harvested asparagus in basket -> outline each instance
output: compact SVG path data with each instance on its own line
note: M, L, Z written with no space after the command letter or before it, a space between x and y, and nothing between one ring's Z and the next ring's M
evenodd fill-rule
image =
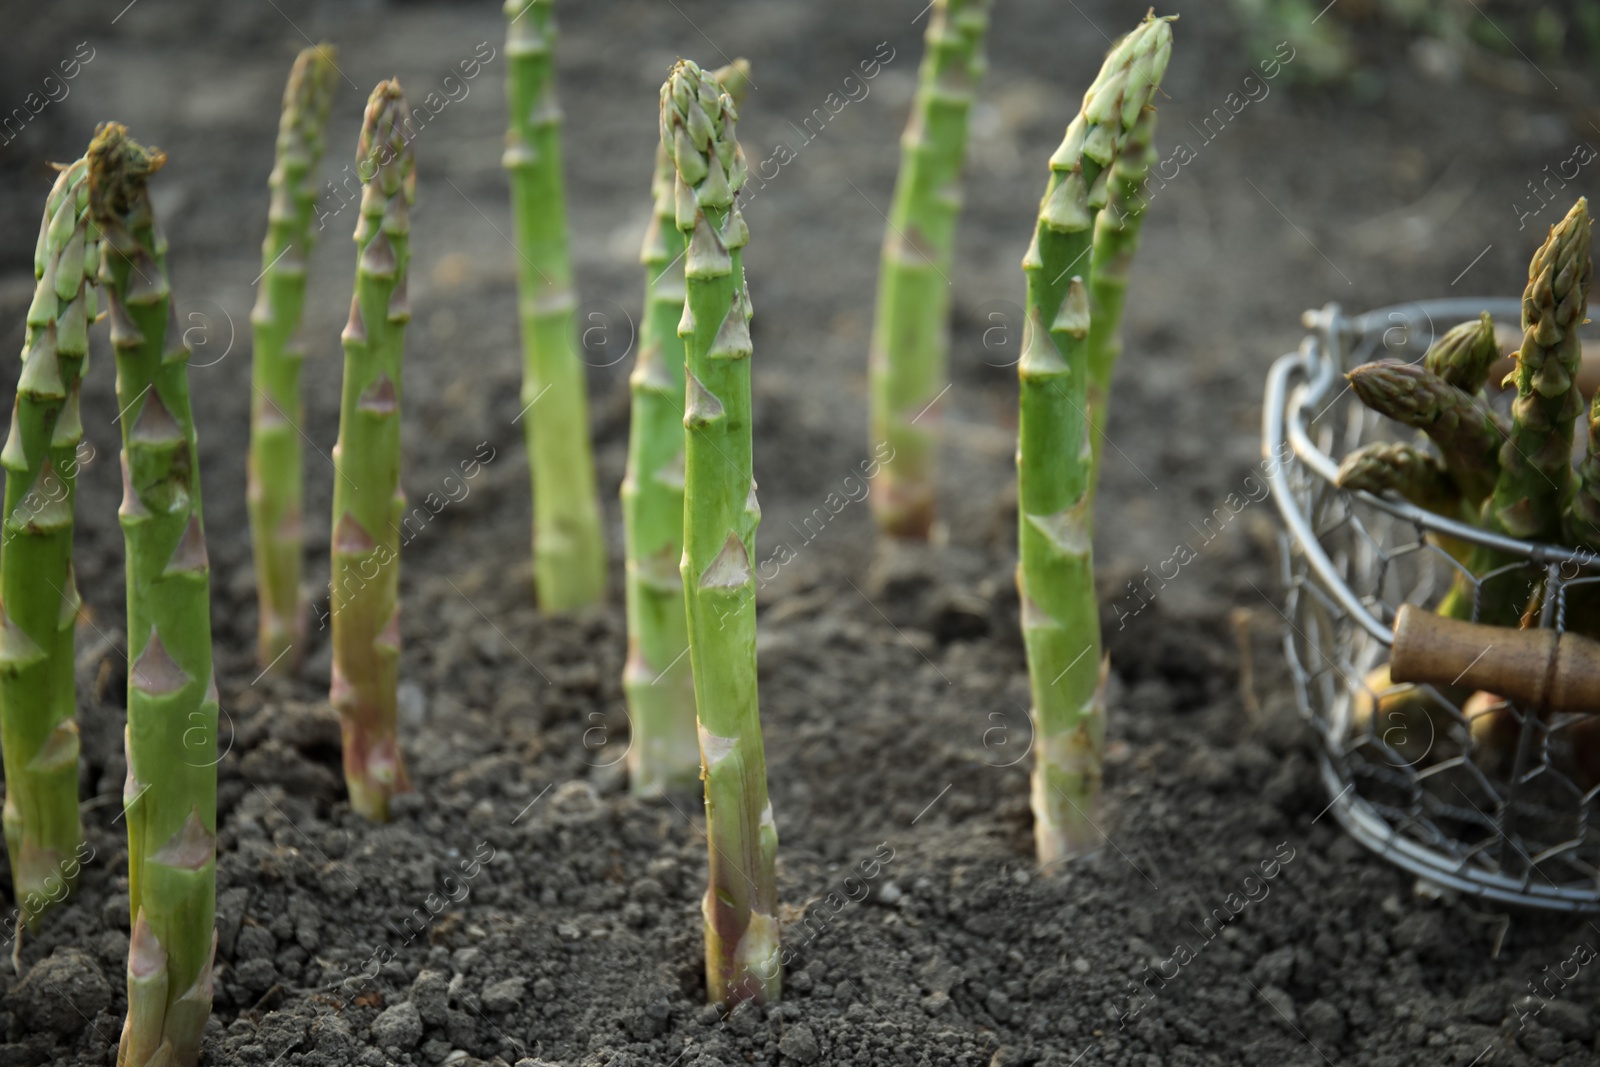
M100 126L89 149L89 201L101 237L99 276L108 304L120 416L124 497L118 514L126 545L129 657L124 804L128 841L128 888L132 922L127 974L128 1009L118 1057L119 1067L193 1067L212 1005L215 946L217 751L218 698L212 663L208 559L201 517L201 481L188 378L189 352L172 310L165 260L166 245L154 218L147 183L166 161L163 154L134 143L118 123Z
M24 923L35 929L42 913L75 885L81 831L78 800L79 748L74 679L74 633L79 601L72 565L78 449L83 437L79 407L80 385L88 354L88 325L97 318L97 293L92 281L99 267L99 234L90 219L87 162L81 159L62 169L47 199L35 257L36 291L27 316L21 371L9 435L0 462L5 470L5 518L0 560L0 742L5 768L4 826L15 898Z
M735 198L746 177L746 163L735 133L737 110L731 97L690 61L680 61L661 90L661 135L676 168L675 222L686 238L686 297L679 326L687 361L684 546L681 567L686 599L705 798L710 877L703 903L707 988L712 1002L777 1000L782 982L775 874L777 835L768 795L757 698L754 537L760 514L752 471L749 300L741 256L749 235Z
M1493 492L1500 471L1502 443L1506 440L1506 431L1497 416L1475 398L1423 367L1385 360L1360 366L1347 375L1355 393L1366 405L1381 414L1426 433L1440 451L1442 459L1470 504L1478 505Z
M1523 302L1524 339L1517 357L1516 388L1511 432L1500 451L1500 476L1494 488L1492 515L1497 525L1511 535L1529 540L1554 540L1562 536L1563 512L1571 496L1574 422L1584 411L1576 380L1582 352L1576 329L1584 323L1593 268L1591 256L1592 228L1586 199L1580 199L1557 226L1531 262Z
M1338 469L1337 483L1341 488L1364 491L1378 495L1392 490L1411 502L1441 515L1459 517L1464 499L1452 474L1435 455L1415 445L1405 443L1373 442L1348 455Z
M985 65L983 46L992 0L934 0L910 123L901 141L901 163L883 242L874 328L870 348L873 442L887 442L893 449L872 486L870 500L881 529L892 536L927 539L935 516L939 403L946 389L954 237L961 206L960 182L967 141L968 118Z
M1101 783L1104 730L1104 676L1092 563L1092 427L1088 411L1091 253L1096 216L1105 203L1109 169L1131 126L1139 119L1165 69L1171 51L1170 19L1150 17L1113 47L1050 163L1050 175L1032 243L1023 261L1027 284L1027 331L1020 363L1019 488L1019 591L1033 702L1036 754L1031 793L1038 858L1045 866L1092 845L1099 838L1092 825Z
M355 234L359 262L349 320L341 336L345 354L339 434L333 455L335 465L330 609L333 651L331 701L341 716L344 772L352 808L373 820L387 820L390 797L410 788L397 737L397 695L400 640L398 592L400 529L406 501L400 486L402 371L405 328L411 313L407 297L410 256L409 210L415 187L414 158L408 108L398 81L381 81L368 100L357 152L357 165L364 189Z
M684 584L680 573L684 528L684 341L676 334L685 303L684 253L688 243L676 225L675 190L677 178L669 143L659 141L653 184L654 209L641 257L646 268L645 309L639 333L639 354L630 381L632 400L627 469L621 489L625 528L628 656L622 681L630 712L631 741L628 753L631 791L642 796L697 781L700 767L692 670L687 660L688 636ZM739 105L749 84L749 63L740 60L711 74Z
M1450 329L1429 348L1424 357L1424 368L1449 384L1472 396L1480 392L1488 381L1491 366L1499 359L1500 351L1495 336L1494 324L1488 312L1483 312L1478 320L1464 322Z
M253 387L247 497L259 606L258 658L261 666L287 675L296 672L305 642L307 603L301 584L303 545L303 450L300 427L305 423L300 378L305 352L300 330L317 194L316 172L323 152L324 129L337 79L333 45L323 44L304 49L295 60L284 94L275 165L270 178L271 199L257 304L252 312L253 345L252 362Z

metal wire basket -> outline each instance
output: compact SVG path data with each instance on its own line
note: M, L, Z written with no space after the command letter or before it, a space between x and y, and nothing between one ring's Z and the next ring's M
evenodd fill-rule
M1353 838L1428 882L1500 903L1569 911L1600 911L1600 826L1596 826L1600 745L1584 732L1591 716L1517 704L1447 685L1391 685L1386 674L1397 614L1405 603L1432 610L1454 589L1457 602L1469 594L1476 621L1486 582L1525 581L1536 613L1527 623L1562 632L1575 602L1587 619L1600 601L1600 561L1594 554L1500 536L1391 498L1337 489L1334 481L1341 458L1362 444L1406 433L1368 410L1350 393L1343 372L1372 359L1420 360L1435 335L1487 309L1500 323L1518 323L1521 303L1513 299L1454 299L1399 305L1347 318L1335 304L1303 316L1309 332L1298 350L1275 361L1268 379L1264 403L1263 466L1284 524L1285 646L1301 711L1317 731L1329 809ZM1509 563L1477 578L1460 561L1461 541L1496 549Z

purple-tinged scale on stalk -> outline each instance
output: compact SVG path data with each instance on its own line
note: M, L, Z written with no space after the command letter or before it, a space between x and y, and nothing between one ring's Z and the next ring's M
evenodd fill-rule
M130 432L131 439L135 442L157 446L173 445L187 441L183 430L162 399L156 388L152 387L147 393Z
M130 672L130 685L149 696L163 696L182 691L193 679L172 658L161 638L159 631L152 629L149 639Z
M342 517L336 527L334 542L336 551L342 553L359 554L371 551L377 546L371 535L365 528L351 513L347 512Z
M63 720L54 727L27 766L30 773L47 773L77 766L80 750L80 732L75 720Z
M1073 276L1051 328L1051 333L1064 333L1081 342L1087 335L1091 324L1090 302L1083 277Z
M684 422L685 427L693 429L707 426L725 417L725 408L721 401L705 387L698 377L691 373L688 377L687 402L685 409Z
M200 871L215 860L216 850L216 838L205 826L196 810L192 809L177 832L172 835L151 858L149 862L180 870Z
M397 414L399 410L399 399L395 384L386 372L380 372L378 379L370 384L362 393L358 401L358 409L378 416L388 416Z
M701 576L699 584L702 589L739 589L749 584L752 577L749 555L742 540L735 534L730 534L721 551Z
M358 295L353 295L348 320L341 334L341 340L347 343L366 343L368 336L364 319L361 309Z
M148 518L151 514L133 488L126 452L124 451L119 458L122 477L123 494L118 511L119 518L131 521Z
M183 534L173 552L163 573L169 575L183 573L195 575L202 575L209 571L209 561L206 543L198 516L191 515Z
M30 664L38 662L44 658L45 652L33 639L6 614L3 604L0 604L0 665L9 670L15 671Z

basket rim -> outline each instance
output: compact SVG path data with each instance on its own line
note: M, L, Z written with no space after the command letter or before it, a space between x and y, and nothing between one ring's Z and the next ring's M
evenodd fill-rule
M1522 304L1517 298L1485 297L1412 301L1346 317L1337 303L1306 311L1301 319L1310 331L1299 348L1276 359L1269 372L1263 408L1262 448L1264 472L1283 523L1327 589L1369 634L1386 645L1393 645L1392 629L1354 596L1334 562L1327 556L1289 481L1283 460L1289 448L1304 467L1333 488L1417 527L1556 568L1600 568L1600 553L1569 546L1517 539L1434 513L1400 498L1337 488L1338 462L1314 443L1308 427L1343 394L1344 360L1350 343L1380 327L1385 331L1411 326L1423 320L1465 321L1484 311L1502 319L1519 318ZM1291 388L1290 381L1297 373L1303 380ZM1308 421L1307 409L1317 410Z

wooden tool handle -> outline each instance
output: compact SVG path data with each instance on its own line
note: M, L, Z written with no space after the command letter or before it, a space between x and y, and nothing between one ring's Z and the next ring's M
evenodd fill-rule
M1573 713L1600 713L1600 642L1579 635L1544 629L1512 629L1466 622L1440 616L1411 604L1401 605L1396 621L1389 668L1392 681L1461 687L1493 693L1529 709Z

